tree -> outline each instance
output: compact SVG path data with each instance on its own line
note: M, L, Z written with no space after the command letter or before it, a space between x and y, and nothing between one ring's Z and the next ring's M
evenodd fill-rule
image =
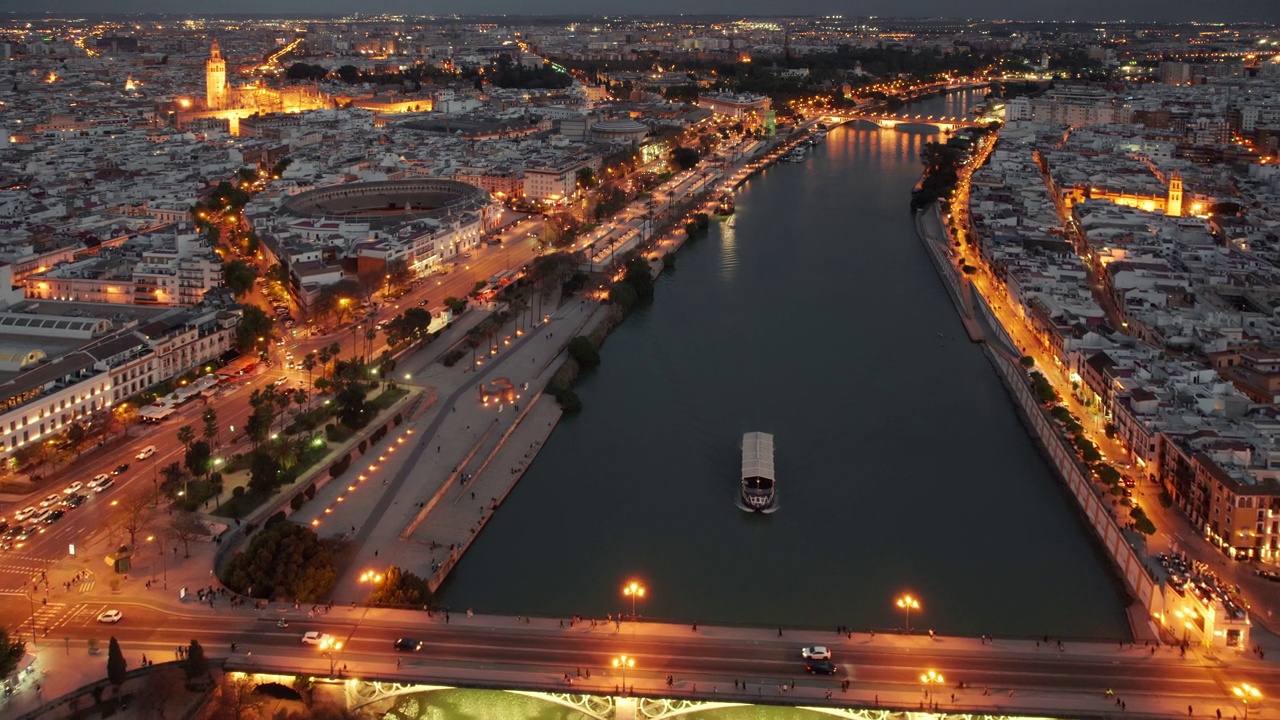
M118 504L113 525L129 535L129 548L136 549L136 536L146 530L155 514L155 506L156 498L153 493L148 492L136 495L123 495L117 500Z
M371 604L419 606L432 603L432 595L425 580L412 573L392 565L385 571L383 580L370 595L369 600Z
M281 463L270 453L255 449L251 455L250 466L251 475L247 486L251 492L264 496L269 495L274 492L279 485L280 481Z
M246 720L246 718L256 716L256 711L265 701L262 696L254 692L257 682L252 676L238 673L225 673L222 677L212 718L219 720Z
M567 347L569 354L581 367L586 368L597 366L600 362L600 358L598 349L593 341L588 336L577 336L571 340Z
M147 675L145 691L138 694L140 715L165 720L165 715L170 706L182 698L181 670L175 666L167 664L152 669Z
M270 317L259 307L252 305L242 306L242 316L235 335L235 347L238 352L245 353L254 350L264 350L275 337L274 328L274 320Z
M340 423L353 430L358 430L366 426L370 419L363 386L358 383L347 382L334 398L338 406L337 417Z
M189 425L182 425L177 432L177 438L184 447L185 449L190 450L192 443L195 438L195 430Z
M6 629L0 628L0 677L8 677L16 668L25 652L25 644L15 639L11 639Z
M583 190L590 190L595 188L600 183L591 167L582 167L576 172L575 177L577 187Z
M197 640L192 639L186 653L185 670L188 681L196 680L204 677L208 675L209 669L208 661L200 644Z
M181 511L174 514L170 522L169 530L173 538L183 543L184 551L184 557L189 558L189 541L198 539L207 535L207 530L196 514L188 511Z
M185 468L194 475L203 477L209 473L212 456L212 451L207 441L202 440L192 443L187 450L184 459Z
M308 352L304 357L302 363L303 368L308 372L308 388L313 387L312 382L312 373L316 365L317 357L317 353L313 351L314 352Z
M107 676L110 683L118 688L123 684L127 676L127 662L116 639L113 635L109 640L109 645L107 663Z
M282 521L256 533L245 551L236 554L228 563L224 571L224 581L229 587L242 594L258 598L286 598L304 602L315 602L328 593L336 580L336 571L332 553L310 528Z
M236 259L223 264L223 282L236 298L241 298L250 292L258 275L258 268L240 259Z
M698 164L700 157L696 149L683 147L678 147L671 152L671 160L683 170L690 170Z
M211 447L215 445L219 434L219 428L217 414L216 410L212 407L208 407L203 411L201 416L203 424L202 437L210 443Z

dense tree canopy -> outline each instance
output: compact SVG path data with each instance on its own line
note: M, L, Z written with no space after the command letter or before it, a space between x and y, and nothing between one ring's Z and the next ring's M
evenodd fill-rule
M235 555L228 564L223 575L225 584L239 593L257 598L291 599L303 602L315 602L327 595L336 580L336 572L332 552L310 529L290 522L279 522L255 535L246 550Z

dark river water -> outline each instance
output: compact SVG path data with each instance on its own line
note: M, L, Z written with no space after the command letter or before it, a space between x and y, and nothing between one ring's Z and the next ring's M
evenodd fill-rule
M909 591L923 603L911 625L944 633L1114 638L1128 634L1119 591L1068 495L1039 454L980 347L969 342L912 226L908 205L926 133L840 127L801 164L780 164L751 180L737 196L737 213L680 253L676 270L659 278L655 302L627 319L602 347L602 365L576 386L585 410L566 418L442 590L450 607L516 614L602 616L630 608L620 590L633 577L648 587L640 615L686 622L869 628L902 626L894 598ZM736 506L742 433L753 429L774 433L781 509L769 516L746 514ZM962 115L979 96L965 92L913 104L909 113Z

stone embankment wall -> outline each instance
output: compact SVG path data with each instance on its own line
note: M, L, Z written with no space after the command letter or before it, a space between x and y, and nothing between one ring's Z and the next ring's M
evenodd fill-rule
M1141 558L1127 540L1118 520L1113 513L1110 498L1099 494L1081 462L1037 399L1025 370L1017 356L989 343L984 343L984 349L1017 406L1026 424L1076 501L1079 509L1110 558L1116 571L1132 598L1146 611L1147 617L1164 610L1162 587L1151 575ZM962 317L970 322L976 322L976 318L966 316L969 306L976 305L992 329L1012 348L1017 348L980 294L972 292L951 261L942 255L940 243L931 239L925 227L925 212L916 216L918 235L935 265ZM930 211L951 243L944 221L936 204ZM963 303L961 292L971 292L972 303Z

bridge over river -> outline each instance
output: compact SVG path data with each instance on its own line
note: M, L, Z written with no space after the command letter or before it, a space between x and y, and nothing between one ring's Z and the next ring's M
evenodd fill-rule
M574 708L589 718L673 717L724 705L763 704L807 707L835 717L898 717L923 711L969 717L1187 717L1245 716L1245 692L1251 717L1274 717L1279 713L1269 699L1280 693L1280 671L1251 654L1207 654L1196 648L1183 654L1177 646L1032 639L933 637L927 633L806 631L790 629L671 625L666 623L585 621L454 614L449 617L406 611L339 607L314 621L295 619L290 629L277 628L273 611L216 625L221 636L238 638L239 648L228 659L227 668L260 675L308 675L341 684L349 707L386 712L410 698L454 688L481 688L530 695ZM836 669L833 675L809 675L799 648L811 645L829 646ZM298 643L304 629L331 633L336 646L323 649ZM407 636L424 642L419 652L396 652L392 642ZM206 648L227 647L211 640Z

